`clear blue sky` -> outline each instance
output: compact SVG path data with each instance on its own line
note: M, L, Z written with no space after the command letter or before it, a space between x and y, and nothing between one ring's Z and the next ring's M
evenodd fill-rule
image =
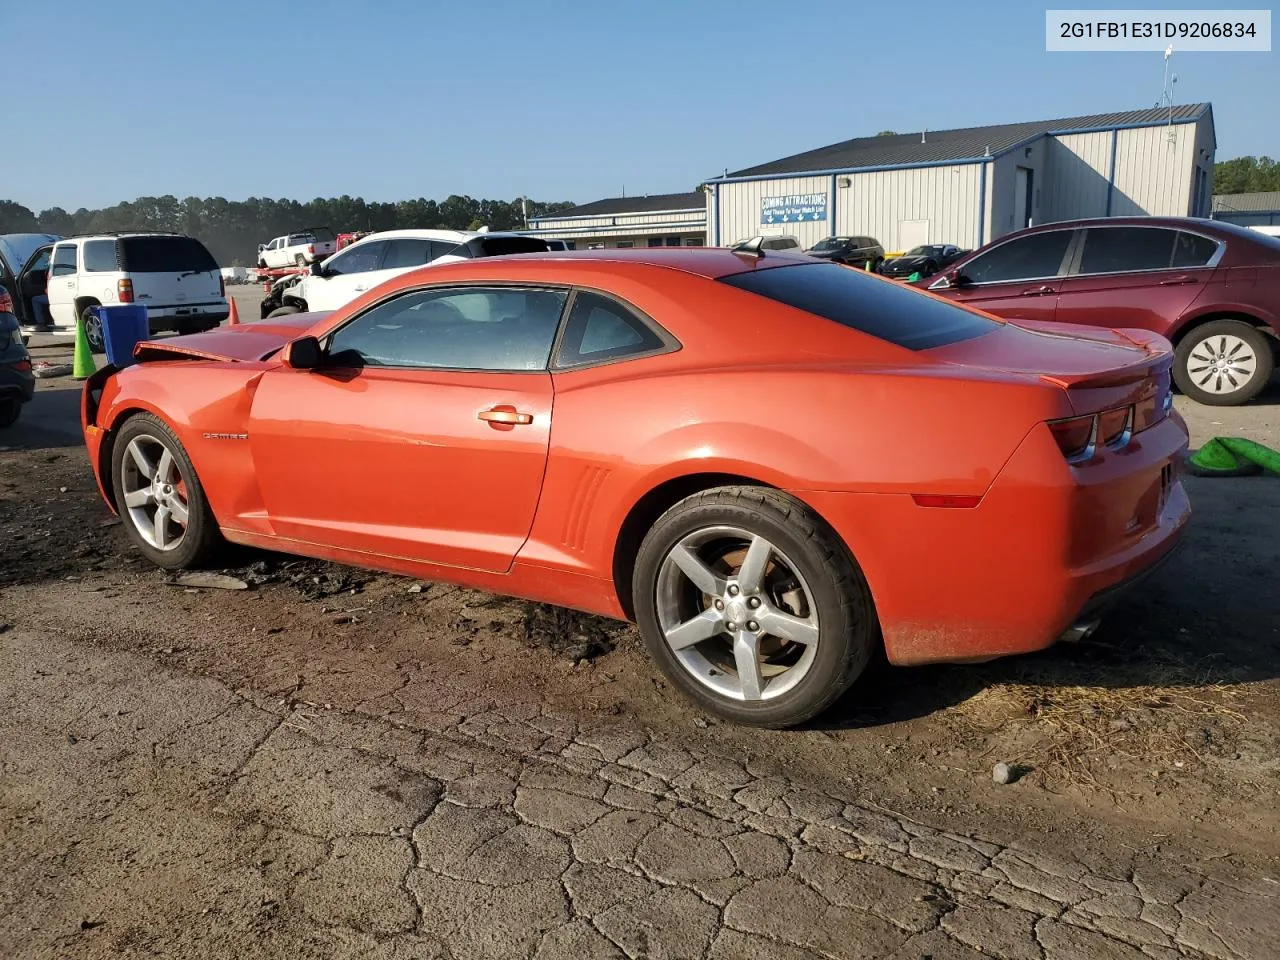
M962 2L825 3L566 0L342 0L63 0L51 5L2 0L0 34L9 94L0 194L33 208L103 206L145 195L309 198L347 194L380 201L458 193L477 197L588 201L608 195L689 191L709 176L887 128L902 132L1067 116L1153 106L1162 92L1160 53L1046 53L1043 4L998 0L981 5ZM1280 158L1280 54L1176 53L1177 102L1213 102L1221 160L1248 153Z

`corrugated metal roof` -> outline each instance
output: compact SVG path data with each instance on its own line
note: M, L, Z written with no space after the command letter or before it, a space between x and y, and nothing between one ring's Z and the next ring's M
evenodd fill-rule
M1269 212L1280 211L1280 192L1255 192L1257 193L1220 194L1213 196L1213 211L1248 212Z
M672 210L705 210L706 203L705 196L700 190L690 193L651 195L603 199L535 219L542 220L555 220L570 217L603 216L644 213Z
M728 178L780 174L791 174L822 170L840 170L908 164L930 164L982 157L988 153L997 154L1018 143L1050 132L1134 125L1159 125L1170 120L1169 108L1148 108L1139 110L1000 125L932 131L919 132L856 138L731 173ZM1173 107L1173 120L1194 120L1211 107L1207 102Z

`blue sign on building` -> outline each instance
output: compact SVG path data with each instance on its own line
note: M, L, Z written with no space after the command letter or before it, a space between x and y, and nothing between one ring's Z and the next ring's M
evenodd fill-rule
M781 224L811 221L825 221L828 217L827 211L828 197L827 193L815 193L762 197L761 224Z

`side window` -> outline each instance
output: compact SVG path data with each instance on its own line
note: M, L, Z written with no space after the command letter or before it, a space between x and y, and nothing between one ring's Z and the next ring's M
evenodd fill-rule
M74 244L56 245L54 251L50 276L57 276L72 275L76 273L76 248Z
M666 342L647 325L619 302L599 294L587 291L578 291L574 299L556 362L558 368L607 361L649 352L662 348Z
M385 255L380 269L395 269L421 266L434 259L431 254L431 241L423 239L398 238L388 240Z
M328 352L330 364L345 367L399 367L488 371L532 371L546 369L567 294L564 290L495 287L483 288L422 289L402 295L372 308L338 330L332 337Z
M85 243L83 247L84 272L116 272L119 268L115 240L92 240Z
M378 270L388 241L372 241L354 245L348 248L329 262L325 272L330 275L345 275Z
M1170 267L1174 250L1175 230L1140 227L1092 227L1086 233L1079 271L1082 275L1165 269Z
M434 260L440 257L454 253L454 251L461 245L450 241L433 240L429 242L429 260Z
M268 250L277 250L281 248L282 244L282 238L274 238L268 246Z
M1072 236L1072 230L1058 230L1030 235L1009 241L975 259L963 269L965 277L974 283L994 283L1052 277L1060 274L1064 257Z
M48 272L50 265L53 247L48 247L39 252L37 255L30 259L24 269L29 273L42 272Z
M1172 266L1176 268L1182 268L1201 267L1207 265L1217 251L1218 245L1214 240L1198 235L1179 231L1175 244Z

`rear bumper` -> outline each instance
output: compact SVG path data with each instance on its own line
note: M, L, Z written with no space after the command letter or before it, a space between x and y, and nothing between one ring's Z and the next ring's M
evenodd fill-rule
M35 378L30 369L19 371L13 363L0 362L0 395L18 395L23 403L29 402L33 397L35 386Z
M920 508L907 494L862 494L796 491L832 524L858 560L870 585L889 660L897 664L978 661L1044 649L1061 639L1075 624L1088 624L1135 586L1177 547L1190 520L1190 503L1178 475L1178 465L1187 448L1186 427L1175 417L1136 436L1129 450L1102 464L1076 468L1067 466L1046 430L1033 432L997 476L976 508Z
M215 325L226 319L230 312L229 303L225 300L196 304L162 305L154 306L147 304L148 316L152 332L175 330L181 325L201 324Z

